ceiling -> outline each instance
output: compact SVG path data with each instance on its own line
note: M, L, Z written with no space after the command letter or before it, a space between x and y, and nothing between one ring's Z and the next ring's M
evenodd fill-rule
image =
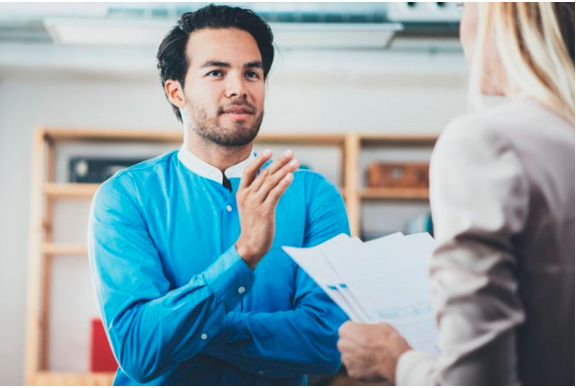
M276 78L285 77L299 79L306 73L314 81L324 78L333 79L334 74L351 80L386 75L393 78L400 73L430 75L464 73L465 67L457 35L460 10L455 3L400 3L234 3L233 5L252 9L270 23L275 36L275 43L279 51ZM0 3L0 78L15 77L107 77L156 79L156 51L161 40L182 13L195 10L209 3Z
M278 45L287 48L386 48L394 35L454 36L457 32L460 11L454 3L397 3L233 3L233 5L252 9L272 25ZM0 43L8 42L44 44L146 46L156 47L167 30L172 27L182 13L193 11L209 3L168 3L0 3Z

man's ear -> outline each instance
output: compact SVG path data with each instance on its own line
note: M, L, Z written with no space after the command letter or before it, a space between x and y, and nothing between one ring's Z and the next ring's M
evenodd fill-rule
M165 81L164 87L166 95L168 99L171 103L179 108L183 108L185 105L185 99L183 90L181 85L179 81L169 79Z

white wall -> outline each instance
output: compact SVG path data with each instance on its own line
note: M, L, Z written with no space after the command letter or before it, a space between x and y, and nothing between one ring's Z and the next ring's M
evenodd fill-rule
M154 71L135 77L101 74L96 71L78 73L54 70L44 73L42 69L42 58L37 58L38 63L21 71L15 68L0 68L0 384L23 384L25 302L27 271L32 139L33 130L39 126L86 128L104 128L146 130L179 128L154 76ZM343 53L287 53L279 58L281 62L271 77L263 131L326 132L349 132L438 133L450 119L466 110L463 62L460 54L403 54L367 52ZM57 264L57 277L60 285L69 278L66 285L55 288L54 300L69 300L69 306L79 310L76 316L88 316L94 312L89 286L77 279L88 274L85 267L70 258ZM68 306L59 306L55 312L53 329L69 333L68 339L76 352L86 352L86 357L70 361L69 353L53 348L51 364L56 367L68 363L68 368L87 369L87 325L66 319ZM78 294L69 299L70 288Z

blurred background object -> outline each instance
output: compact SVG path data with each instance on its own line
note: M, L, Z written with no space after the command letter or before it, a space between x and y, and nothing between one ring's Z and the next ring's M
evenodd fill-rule
M89 371L97 373L102 372L114 372L118 369L118 364L115 359L109 343L106 334L103 324L100 318L94 318L91 322L91 334L90 341L91 345L90 350L90 367Z

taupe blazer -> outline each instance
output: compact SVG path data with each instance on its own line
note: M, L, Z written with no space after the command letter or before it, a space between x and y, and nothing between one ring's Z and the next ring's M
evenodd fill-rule
M442 356L433 356L414 351L407 352L400 358L397 368L397 385L515 385L575 385L575 231L574 227L575 173L575 133L573 124L532 100L514 100L481 113L455 119L442 133L432 156L430 197L437 247L432 258L430 271L433 301L438 327L438 344Z

